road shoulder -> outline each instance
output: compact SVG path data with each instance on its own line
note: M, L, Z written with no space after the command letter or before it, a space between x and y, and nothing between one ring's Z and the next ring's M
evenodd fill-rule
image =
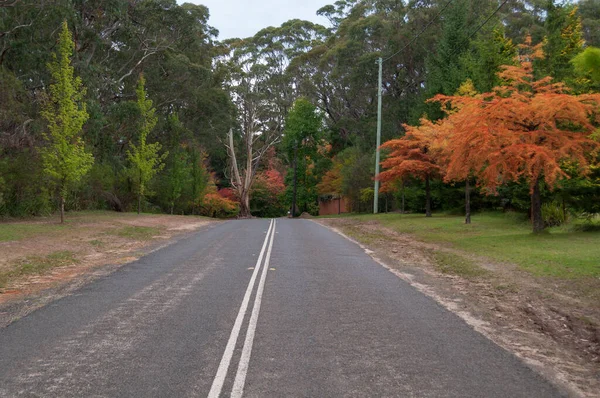
M23 222L3 223L4 227L16 226L14 230L27 232L16 239L0 242L1 271L6 276L0 289L0 327L4 327L41 307L70 294L85 285L101 277L107 276L125 265L133 262L144 256L173 244L201 230L215 225L219 221L198 217L170 216L145 214L139 215L99 212L87 212L73 215L72 221L65 226L56 225L54 220L37 219ZM56 258L62 261L52 261Z

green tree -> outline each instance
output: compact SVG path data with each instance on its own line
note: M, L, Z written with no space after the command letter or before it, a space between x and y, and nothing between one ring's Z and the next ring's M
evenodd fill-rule
M181 197L184 192L185 186L191 181L189 170L187 167L188 161L187 153L180 150L173 153L169 168L165 180L166 183L165 192L166 199L170 208L170 214L174 214L174 210L176 203Z
M573 84L574 71L573 66L570 61L579 53L583 50L583 44L584 44L581 19L577 12L577 7L569 5L556 5L554 0L549 0L547 6L547 11L548 15L545 24L546 24L547 34L544 40L543 50L545 55L544 59L537 61L541 71L546 75L552 76L555 80Z
M589 47L573 58L571 62L574 66L575 72L581 79L585 80L585 84L591 91L600 91L600 48L593 47Z
M598 47L600 46L600 0L578 0L578 12L582 19L584 37L587 45Z
M448 10L443 22L441 36L435 52L430 55L427 60L428 69L426 83L427 89L426 96L430 97L441 93L449 95L453 94L468 77L463 58L467 56L470 49L470 42L469 35L470 31L469 20L466 12L472 4L469 0L456 0ZM426 112L431 120L436 120L444 116L440 109L431 105L425 105Z
M318 192L317 193L318 176L315 172L315 167L318 156L318 148L322 140L322 116L312 104L307 99L301 98L296 100L287 116L282 144L292 165L296 162L296 182L297 186L296 193L296 204L299 211L316 212ZM286 195L290 204L292 203L294 187L294 168L292 167L286 175Z
M64 20L59 36L57 53L53 54L53 59L48 65L53 81L49 89L49 97L42 112L42 116L47 122L48 131L45 135L48 144L41 151L43 161L44 171L52 180L56 186L59 195L61 223L64 223L64 212L65 198L70 187L81 179L92 167L94 160L93 156L85 150L84 143L80 136L83 126L89 117L83 99L85 92L80 78L75 76L71 61L74 48L74 43L66 21Z
M517 53L517 48L513 43L511 39L505 36L504 29L500 28L496 28L491 32L484 35L473 42L473 50L461 60L465 70L468 72L475 87L480 92L489 92L494 87L500 84L500 80L497 75L500 70L500 65L508 65L512 64Z
M130 169L138 199L138 215L141 211L141 202L146 192L147 185L152 179L164 166L163 160L169 153L158 154L162 147L159 142L149 143L147 141L149 133L154 129L158 120L154 110L152 100L148 99L145 90L145 78L141 75L136 89L137 103L140 112L141 118L138 128L138 141L137 145L131 143L131 149L127 151L127 156L131 164L131 169Z
M189 152L189 160L191 164L190 175L191 182L189 187L189 199L188 203L192 210L192 214L195 214L196 209L202 201L204 195L209 182L209 178L210 176L204 164L205 156L198 148L191 148Z

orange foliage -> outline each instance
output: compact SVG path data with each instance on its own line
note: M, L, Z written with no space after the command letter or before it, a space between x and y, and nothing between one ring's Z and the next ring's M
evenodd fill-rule
M473 96L452 96L438 95L431 100L438 101L448 109L448 118L442 121L441 130L447 131L444 147L444 157L447 161L445 180L465 180L472 172L478 179L478 183L492 192L506 182L526 178L532 190L539 179L543 178L549 187L556 186L558 178L567 177L560 166L562 161L569 160L578 164L582 173L586 173L589 153L600 145L589 137L594 130L593 120L600 122L599 116L600 94L571 95L562 83L553 83L550 76L536 81L533 74L532 60L543 55L537 47L531 47L531 38L521 47L526 53L517 59L517 66L504 66L499 76L505 83L491 92Z
M421 119L421 126L416 127L405 125L406 135L399 139L390 140L382 145L382 148L391 150L391 152L385 160L381 162L384 171L380 173L379 179L382 181L382 191L384 192L389 189L393 189L392 184L409 176L423 180L442 175L442 169L439 163L439 155L444 142L443 137L443 127L438 123L434 123L426 119Z
M213 192L209 192L204 197L200 206L201 214L209 217L226 218L236 216L239 211L239 203Z
M318 193L321 195L341 195L342 191L342 181L343 183L342 171L343 163L334 158L333 161L334 162L333 166L323 177L321 181L317 186Z
M271 195L276 196L282 194L285 190L284 176L277 170L273 168L270 168L266 170L257 174L255 184L257 186L264 187Z

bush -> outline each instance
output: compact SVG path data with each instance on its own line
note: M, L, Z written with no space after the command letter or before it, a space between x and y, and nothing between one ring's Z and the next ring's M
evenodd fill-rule
M200 214L205 216L217 218L231 218L236 216L239 212L239 204L216 193L207 193L204 197L200 206Z
M279 217L285 215L289 209L286 203L284 178L276 169L268 169L258 173L251 192L250 204L251 214L258 217ZM218 192L223 196L233 199L234 197L229 196L224 193L228 188L224 188ZM305 210L311 212L310 203Z
M549 202L542 205L542 216L544 223L546 227L560 226L568 222L568 215L567 213L558 202Z

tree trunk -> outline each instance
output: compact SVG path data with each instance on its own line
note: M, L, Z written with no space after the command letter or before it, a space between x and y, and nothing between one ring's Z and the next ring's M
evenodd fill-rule
M297 189L297 142L295 142L294 151L294 162L293 173L294 171L293 180L293 190L292 205L291 214L292 218L296 217L296 211Z
M541 233L544 229L544 222L542 217L541 202L540 184L539 179L535 182L531 196L531 217L533 228L533 233Z
M63 195L60 195L60 199L59 197L60 203L60 212L61 224L65 223L64 222L64 214L65 200Z
M141 212L141 199L142 197L141 193L138 193L138 203L137 214L139 215Z
M465 211L466 213L465 224L471 224L471 212L470 191L470 185L469 178L466 179L465 196Z
M402 184L402 196L401 209L401 213L404 214L405 212L405 183L403 179Z
M249 191L245 190L240 193L240 211L239 216L242 218L247 218L251 217L251 215L249 203L250 198Z
M428 175L425 180L426 188L426 217L432 217L431 206L431 199L430 180Z

